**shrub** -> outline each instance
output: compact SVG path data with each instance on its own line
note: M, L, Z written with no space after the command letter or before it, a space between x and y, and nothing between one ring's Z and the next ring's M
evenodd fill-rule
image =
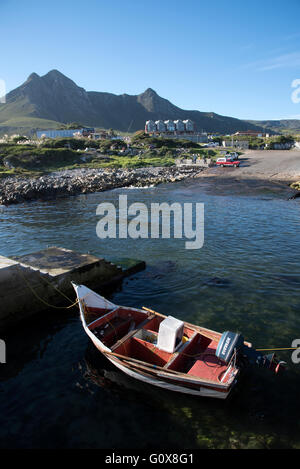
M25 151L24 150L18 154L17 153L8 155L3 158L3 162L5 165L12 166L16 168L33 169L46 169L50 167L57 167L64 166L68 164L72 164L80 162L80 155L76 152L72 150L64 148L52 149L36 148Z
M57 138L53 139L48 139L42 144L41 145L42 148L65 148L70 145L70 148L75 150L79 149L80 150L84 150L87 146L92 147L92 146L97 148L98 146L97 142L82 138Z

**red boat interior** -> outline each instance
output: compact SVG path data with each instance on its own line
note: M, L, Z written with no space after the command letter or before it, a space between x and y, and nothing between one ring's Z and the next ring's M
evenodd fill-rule
M103 344L111 349L114 353L127 356L153 365L185 374L191 377L196 377L226 384L230 373L226 373L228 366L215 355L218 340L213 340L186 326L184 327L183 340L181 344L172 354L158 348L156 344L160 324L164 317L128 308L118 307L110 312L88 307L86 312L91 319L92 314L99 318L89 323L88 327Z

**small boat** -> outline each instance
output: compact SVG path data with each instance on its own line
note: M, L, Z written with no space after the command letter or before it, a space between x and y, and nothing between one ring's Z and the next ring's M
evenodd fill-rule
M188 394L218 398L223 399L227 398L236 383L245 364L253 364L266 367L278 372L284 362L277 362L274 355L265 355L255 350L249 342L245 342L241 334L228 331L221 333L164 315L147 308L139 309L116 305L83 285L78 285L72 282L77 296L83 328L98 350L111 362L118 368L128 375L141 381L170 390Z

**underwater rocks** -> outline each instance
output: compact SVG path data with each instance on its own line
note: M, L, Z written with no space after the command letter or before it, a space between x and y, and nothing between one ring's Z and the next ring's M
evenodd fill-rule
M290 197L290 200L293 200L300 197L300 191L294 194L294 195Z
M208 279L207 280L203 282L203 285L211 287L230 287L231 285L231 281L225 278L215 277Z
M15 204L33 200L46 200L73 195L84 194L103 191L123 187L143 187L156 185L162 183L174 182L197 176L204 169L198 168L156 167L150 167L148 168L126 169L84 169L66 170L52 173L38 177L10 177L0 180L0 205L6 205Z

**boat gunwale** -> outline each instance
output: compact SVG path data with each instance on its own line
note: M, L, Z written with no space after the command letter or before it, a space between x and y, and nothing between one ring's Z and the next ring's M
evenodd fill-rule
M234 382L231 387L225 388L217 388L212 385L204 383L198 383L186 382L184 386L181 382L177 382L176 379L171 377L167 380L164 378L160 379L153 375L150 370L136 370L135 368L127 367L123 362L123 361L107 357L108 360L114 364L117 368L121 369L124 373L137 379L148 383L148 379L152 381L150 384L169 390L191 395L198 395L196 396L215 398L223 400L227 398L231 391L234 386ZM199 386L199 389L192 387L194 386ZM131 375L133 372L136 376Z
M230 382L224 383L192 375L187 375L186 373L180 372L175 370L165 369L157 365L153 365L143 361L126 356L118 354L112 352L104 351L103 354L113 356L117 361L121 361L125 366L129 367L145 369L160 377L169 379L169 378L181 380L181 381L192 382L196 384L206 383L207 385L217 387L223 389L228 389L232 385L234 380Z
M143 309L117 305L102 316L101 315L87 325L85 314L85 308L88 308L83 298L78 297L79 308L82 322L87 334L92 340L94 344L104 356L111 356L111 361L121 362L126 368L133 369L138 373L144 370L148 371L153 376L168 379L177 379L184 382L193 384L205 385L209 387L216 387L225 390L233 386L235 379L239 373L239 368L234 368L234 375L225 383L193 375L162 367L145 362L139 359L135 359L128 356L115 353L98 338L89 327L97 321L105 317L121 308L142 313L148 318L153 315L164 318L168 316L143 307ZM187 328L212 340L219 340L222 334L216 331L206 328L184 321L182 321ZM244 344L251 347L250 342L244 342ZM138 330L142 327L138 327L133 332Z

